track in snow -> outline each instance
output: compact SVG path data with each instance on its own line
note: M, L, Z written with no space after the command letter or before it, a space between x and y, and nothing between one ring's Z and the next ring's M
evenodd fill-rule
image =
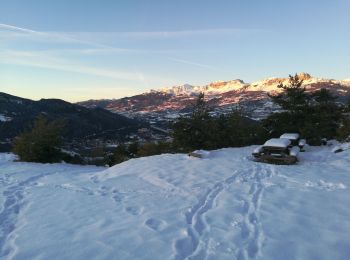
M216 183L213 188L206 193L204 197L185 214L187 225L189 226L187 229L187 237L180 239L176 240L174 245L175 249L175 259L184 259L188 258L191 259L191 256L196 255L196 257L204 256L206 254L205 250L205 246L200 246L200 244L206 243L200 239L204 232L210 232L210 227L207 223L204 216L206 212L207 212L213 208L214 202L218 195L224 190L226 186L234 182L235 178L235 174L221 182Z
M249 191L245 196L242 215L243 220L241 224L241 234L243 242L241 246L236 249L236 258L242 260L257 257L260 253L264 238L262 227L259 218L259 211L263 192L265 187L263 181L275 175L275 170L272 166L255 163L252 168L242 172L236 172L230 177L222 181L215 184L213 188L206 193L185 215L186 222L188 226L185 237L175 240L174 245L174 257L176 260L185 259L206 259L208 255L207 250L209 246L210 239L203 238L204 233L210 233L210 226L206 221L205 214L214 207L215 201L221 193L234 183L245 183L250 186Z
M248 259L256 258L260 254L261 250L264 240L264 236L262 227L259 216L259 211L263 194L265 187L263 181L268 178L270 178L275 175L275 167L261 164L254 165L251 173L242 175L243 180L252 181L248 194L248 195L244 201L243 210L243 222L241 226L241 235L244 242L241 247L237 251L237 259L241 260Z
M17 222L18 216L22 209L25 203L24 200L25 191L36 183L36 181L43 177L54 174L56 173L43 173L38 175L37 175L20 182L6 183L10 185L7 189L3 191L3 195L5 199L4 202L2 211L0 213L0 259L4 258L9 257L14 250L14 241L15 237L10 236L17 226ZM10 244L5 242L10 241Z

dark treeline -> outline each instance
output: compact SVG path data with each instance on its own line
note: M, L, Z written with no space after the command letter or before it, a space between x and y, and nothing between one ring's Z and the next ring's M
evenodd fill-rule
M341 139L344 138L344 135L339 135L339 130L344 131L349 133L349 128L345 130L343 125L348 120L346 116L347 107L341 104L336 102L337 97L333 96L328 89L321 89L312 93L308 93L302 85L303 81L299 79L297 74L294 76L289 76L289 85L280 84L278 87L284 91L277 95L270 95L272 101L281 107L282 112L271 114L267 119L262 122L263 126L268 130L270 136L276 137L285 132L297 132L307 139L308 143L312 145L320 145L323 138L330 139L337 137Z
M163 142L140 144L136 142L129 144L121 144L112 152L104 153L104 164L113 165L134 158L167 153L188 152L199 149L216 149L228 147L238 147L256 144L261 144L269 138L277 137L286 132L297 132L312 145L320 145L323 138L344 140L350 135L350 121L349 116L350 104L344 105L337 102L337 97L333 96L329 90L323 89L310 93L302 86L303 82L297 75L289 77L289 84L285 86L281 83L278 87L282 90L279 94L270 95L271 100L280 107L281 111L272 114L266 119L259 121L252 120L245 116L241 110L234 110L228 114L215 117L210 115L210 108L205 101L204 94L200 94L192 108L192 112L187 117L181 117L173 122L172 142ZM64 128L64 122L59 121L49 122L43 117L38 117L32 129L21 134L14 140L13 151L24 161L47 162L57 162L63 160L70 162L82 163L81 159L63 152L61 148L62 140L62 132Z
M182 117L175 122L173 126L173 140L175 146L179 149L187 152L196 149L215 149L227 147L239 147L261 142L266 139L267 133L260 123L243 116L242 112L239 110L232 111L231 113L217 117L210 117L210 109L204 100L204 95L200 94L190 116L188 117Z

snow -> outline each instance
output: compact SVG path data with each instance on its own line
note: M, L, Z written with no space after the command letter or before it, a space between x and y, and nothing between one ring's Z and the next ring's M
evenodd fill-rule
M189 153L189 156L192 156L202 158L208 158L210 155L210 151L204 150L196 150L194 151Z
M207 85L201 86L195 86L187 84L181 85L179 86L167 87L156 90L152 90L149 92L160 92L168 94L177 95L185 95L189 96L193 95L197 95L202 92L206 94L213 95L221 94L227 92L236 90L240 90L247 86L247 84L240 80L233 80L229 81L221 81L213 82Z
M2 114L0 114L0 122L7 122L12 120L12 118L10 117L8 117Z
M155 111L170 109L177 110L185 105L182 101L186 103L192 100L192 102L199 93L205 93L205 100L214 100L213 105L222 107L226 105L231 105L249 100L252 101L263 101L259 106L261 115L250 115L254 119L261 119L266 117L266 113L270 115L271 111L265 111L271 109L274 111L279 111L280 107L269 101L270 99L268 94L274 95L282 92L283 88L278 87L281 83L286 86L290 84L289 77L282 78L278 77L272 77L251 83L247 83L239 79L227 81L218 81L203 85L193 85L187 84L168 87L164 87L159 89L153 89L143 94L155 93L169 95L172 97L168 101L156 107L146 109L145 112ZM350 89L350 80L338 80L313 77L306 73L298 73L299 77L303 80L303 86L306 88L307 92L318 90L326 86L334 86L334 90L337 92L344 92L339 96L344 96Z
M332 152L342 152L342 151L350 149L350 143L346 142L347 143L342 143L337 145L333 147Z
M301 149L297 146L295 146L291 148L289 154L292 156L297 156L299 154L300 150Z
M283 134L279 137L282 138L293 140L297 140L299 138L299 134L295 133L287 133Z
M264 146L272 147L276 147L285 148L289 146L291 142L289 139L281 138L273 138L269 140L264 143Z
M306 140L304 139L300 139L298 145L302 147L306 145Z
M262 152L263 150L263 146L259 146L257 147L253 150L253 154L258 154Z
M230 148L212 151L207 159L195 159L183 154L167 154L131 160L110 168L61 164L41 164L12 162L16 158L10 154L0 154L0 259L214 259L348 259L350 252L350 207L350 150L334 154L331 147L308 147L307 151L300 154L298 164L292 166L272 165L254 162L250 158L250 154L257 146L239 148Z

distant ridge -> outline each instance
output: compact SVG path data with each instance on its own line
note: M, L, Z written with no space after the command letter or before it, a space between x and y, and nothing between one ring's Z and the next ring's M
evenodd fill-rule
M15 96L0 92L0 120L0 135L0 140L10 139L14 137L24 130L28 129L38 115L42 114L46 116L49 120L62 119L66 120L66 131L64 135L68 140L77 139L83 139L98 135L98 137L110 136L117 138L126 133L134 131L140 126L140 122L106 110L101 108L90 109L79 105L70 103L59 99L43 99L36 101Z
M195 97L202 91L212 107L218 110L228 111L233 106L239 104L252 114L252 118L260 118L265 116L269 113L274 110L267 94L282 91L277 87L279 83L288 84L288 78L279 78L275 77L265 79L251 83L245 83L243 80L237 79L229 81L218 81L202 86L195 86L187 84L153 90L135 96L118 99L113 99L91 100L78 103L89 108L98 107L104 108L116 113L121 113L133 118L135 114L156 113L161 113L166 114L183 111L194 102ZM326 79L313 77L307 73L298 73L299 77L304 80L304 85L308 91L314 91L323 88L329 89L336 95L340 97L340 101L347 99L350 94L350 80L342 80Z

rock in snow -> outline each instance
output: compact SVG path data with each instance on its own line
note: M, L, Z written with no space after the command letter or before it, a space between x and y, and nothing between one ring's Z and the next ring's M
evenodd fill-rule
M300 154L300 162L294 166L271 165L254 162L248 159L254 147L222 149L210 152L211 156L204 160L194 160L184 154L163 155L131 160L108 169L89 166L80 166L65 164L40 164L13 162L13 155L0 153L0 243L0 259L292 259L348 259L350 252L350 189L350 150L335 154L330 147L309 148L305 153Z
M196 150L194 151L189 153L188 155L193 157L202 158L208 158L210 155L210 151L202 150Z

